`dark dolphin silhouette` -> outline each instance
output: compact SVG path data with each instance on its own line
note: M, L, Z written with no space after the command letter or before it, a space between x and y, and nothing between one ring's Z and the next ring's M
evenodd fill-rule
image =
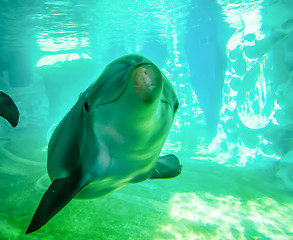
M5 93L1 91L0 92L0 116L1 116L7 120L13 127L16 127L18 123L19 119L19 111L16 105L12 99L11 97L10 97Z

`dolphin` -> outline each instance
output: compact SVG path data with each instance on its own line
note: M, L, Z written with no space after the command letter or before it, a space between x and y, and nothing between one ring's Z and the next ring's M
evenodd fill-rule
M11 125L12 127L16 127L18 123L19 119L19 111L16 105L12 99L11 97L10 97L5 93L1 91L0 92L0 116L1 116L7 120Z
M53 133L48 146L47 166L48 174L52 182L44 194L27 229L26 234L36 231L44 225L68 203L73 198L96 198L117 190L129 183L135 183L150 179L172 178L180 174L182 167L177 157L171 154L159 157L162 148L171 128L179 103L175 91L168 80L155 64L143 56L131 54L119 58L109 64L94 83L83 92L74 106L60 122Z

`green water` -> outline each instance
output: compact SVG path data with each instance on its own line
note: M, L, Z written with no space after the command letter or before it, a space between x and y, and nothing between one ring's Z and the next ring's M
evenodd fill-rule
M18 126L14 129L4 119L0 119L0 239L104 239L158 239L293 239L293 129L292 114L293 40L293 4L292 0L223 1L183 0L165 1L105 1L17 1L1 0L0 7L0 89L6 92L15 100L21 114ZM92 83L107 64L116 58L129 53L138 53L146 56L156 63L172 83L180 102L180 107L162 153L172 153L178 156L183 166L182 175L170 180L151 180L126 186L118 191L100 198L89 200L73 200L41 229L29 235L24 233L41 198L50 183L46 170L47 145L55 123L59 122L77 100L80 93ZM196 88L192 80L206 77L211 81L204 81ZM200 66L197 75L191 71L193 60ZM200 44L193 56L190 45ZM224 59L220 60L223 55L218 49L224 49ZM216 78L212 73L218 71Z

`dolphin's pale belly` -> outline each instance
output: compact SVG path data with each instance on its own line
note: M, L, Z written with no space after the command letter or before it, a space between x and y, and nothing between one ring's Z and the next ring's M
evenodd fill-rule
M91 165L91 169L89 171L95 176L95 180L81 191L77 196L79 198L95 198L109 193L115 191L129 183L143 181L149 178L154 170L156 166L156 161L161 151L150 152L145 148L139 148L133 151L129 150L122 152L123 145L116 148L112 146L114 145L118 146L118 145L111 143L112 151L109 153L101 153L97 159L95 164ZM123 147L127 149L127 145Z
M139 182L143 181L149 178L155 167L156 166L155 161L151 161L151 163L143 169L140 169L140 171L133 171L132 166L127 169L120 164L117 164L117 166L112 166L108 169L109 173L101 179L98 179L92 182L88 185L80 192L78 194L75 198L96 198L108 194L117 190L121 188L130 183Z
M82 198L94 198L109 193L118 189L129 183L141 182L149 178L152 174L156 166L156 162L160 154L163 145L166 139L172 123L172 118L165 118L172 113L168 104L161 102L162 106L156 117L154 122L151 121L150 125L137 127L138 123L134 123L130 126L128 122L123 117L117 118L112 115L111 119L119 119L119 122L111 121L107 124L98 122L95 126L98 147L101 151L97 157L95 164L90 164L88 171L94 175L95 181L90 184L79 193L77 197ZM100 113L100 117L105 115ZM103 107L100 107L103 113Z

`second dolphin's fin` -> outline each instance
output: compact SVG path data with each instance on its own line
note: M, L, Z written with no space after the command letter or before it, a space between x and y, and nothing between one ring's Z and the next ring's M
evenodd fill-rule
M0 116L1 116L7 120L13 127L16 127L18 123L19 117L19 111L16 105L12 99L5 93L1 91L0 92Z

